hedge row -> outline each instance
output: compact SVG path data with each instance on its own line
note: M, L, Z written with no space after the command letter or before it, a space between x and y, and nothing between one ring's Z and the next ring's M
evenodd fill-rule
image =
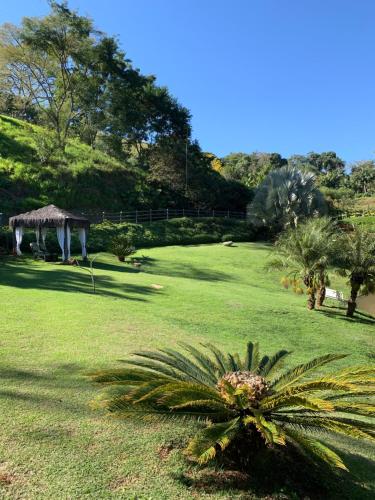
M112 237L125 233L132 238L135 248L142 248L158 246L192 244L214 243L228 240L237 241L253 241L259 236L251 225L245 221L220 218L202 218L198 219L186 218L170 219L146 224L140 224L128 223L116 224L105 222L91 227L89 234L87 247L89 252L107 251ZM10 250L12 245L12 236L9 229L3 228L0 232L0 247ZM47 235L47 247L49 251L59 252L55 231L51 229ZM28 251L31 242L35 241L35 233L31 231L25 231L22 246L23 251ZM80 253L80 244L73 230L71 246L72 253Z

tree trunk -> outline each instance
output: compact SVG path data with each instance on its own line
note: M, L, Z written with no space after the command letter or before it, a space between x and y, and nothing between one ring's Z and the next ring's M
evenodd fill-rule
M315 291L312 287L311 291L308 292L307 307L310 310L314 310L315 308Z
M303 280L305 285L307 288L307 297L308 295L307 303L307 307L310 311L311 310L315 309L315 294L316 292L314 284L314 274L312 273L308 273L310 274L305 275Z
M322 307L325 299L326 293L326 289L324 275L319 277L319 286L317 294L317 307Z
M326 289L325 286L320 286L322 287L319 287L317 295L317 307L322 307L324 302L326 293Z
M361 284L357 282L352 282L351 285L351 290L350 297L348 302L346 316L349 317L353 317L356 309L356 301L357 297Z

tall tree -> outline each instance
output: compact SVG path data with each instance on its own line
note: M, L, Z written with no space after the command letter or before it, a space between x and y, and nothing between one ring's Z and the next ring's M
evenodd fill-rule
M102 143L110 144L110 152L121 157L125 151L136 150L139 157L144 151L144 143L156 143L159 138L173 136L182 139L190 138L190 113L171 96L167 88L156 86L154 76L145 76L135 69L120 49L115 39L95 30L91 20L69 9L66 2L50 1L51 13L43 18L23 18L21 28L7 24L1 28L0 51L1 84L8 94L20 97L38 109L40 117L56 134L58 145L63 150L70 132L76 133L86 142L95 147L98 134Z
M358 193L364 194L366 195L370 194L375 193L375 163L372 159L371 160L358 162L352 166L351 173L349 180L349 184L352 189Z
M9 24L3 25L0 32L0 73L3 84L10 89L12 93L25 99L36 107L45 121L55 131L59 147L64 150L71 122L79 115L80 110L78 106L76 97L81 81L79 75L87 71L87 60L84 55L88 49L94 42L95 33L92 23L88 18L80 16L68 9L66 2L60 4L51 0L51 13L43 18L24 18L20 28Z
M341 274L349 278L350 290L350 297L348 301L347 312L347 317L353 317L356 307L357 296L361 290L366 294L375 291L375 241L374 234L362 230L358 228L354 228L353 232L344 233L338 243L337 250L334 254L333 262L338 267Z
M328 266L333 254L337 237L330 219L324 217L310 219L294 228L290 228L281 234L276 244L276 249L280 257L270 261L269 267L282 268L288 269L295 279L297 275L301 277L306 289L308 298L307 303L308 309L313 310L316 304L318 307L322 306L324 301L326 284L328 284Z

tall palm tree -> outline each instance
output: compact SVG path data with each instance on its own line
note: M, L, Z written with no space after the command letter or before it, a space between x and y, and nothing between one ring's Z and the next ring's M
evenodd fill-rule
M296 227L300 221L307 217L315 215L324 215L327 211L327 207L323 195L315 185L315 174L309 171L289 166L285 166L275 170L271 171L260 185L255 194L253 201L248 207L248 216L251 222L257 225L261 225L278 229L289 227Z
M375 394L374 379L375 367L361 367L347 368L313 378L308 378L310 374L327 364L346 357L339 354L329 354L280 372L280 364L289 353L283 349L272 356L260 356L258 345L248 342L244 358L237 354L223 354L215 345L204 345L208 351L202 351L190 345L182 344L189 356L170 348L135 353L136 359L126 360L124 368L98 372L92 375L93 380L112 389L106 392L101 404L110 412L119 416L152 419L192 419L204 421L207 425L188 443L187 454L199 463L204 464L219 454L227 453L237 459L242 466L248 468L258 452L268 446L283 448L291 445L315 460L326 462L329 466L347 469L340 456L316 437L323 433L328 435L341 434L357 439L375 440L374 428L368 419L374 415L375 407L368 402L359 401L357 397Z
M326 217L309 219L295 228L291 228L283 232L276 243L276 250L280 257L273 259L269 262L268 267L280 268L286 268L290 270L290 274L301 277L306 287L308 299L307 302L307 307L311 310L315 308L316 298L318 294L317 306L323 305L325 294L325 288L328 283L328 277L327 270L337 237L334 226L330 219Z
M356 302L358 294L361 290L365 293L369 293L375 291L375 235L358 228L353 228L353 232L343 233L337 244L337 252L334 253L334 262L339 269L340 274L349 278L350 290L350 296L347 307L347 317L353 317L356 309Z

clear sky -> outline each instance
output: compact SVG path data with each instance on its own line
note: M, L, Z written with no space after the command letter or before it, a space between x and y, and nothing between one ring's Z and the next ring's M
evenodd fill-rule
M347 161L374 158L375 144L375 0L70 0L69 5L84 14L90 14L99 29L118 36L127 55L142 72L156 74L159 84L167 85L173 94L192 111L194 136L199 140L203 149L221 156L236 151L256 151L279 152L286 156L314 151L334 150ZM47 0L0 0L0 21L18 23L23 16L43 15L48 11Z

